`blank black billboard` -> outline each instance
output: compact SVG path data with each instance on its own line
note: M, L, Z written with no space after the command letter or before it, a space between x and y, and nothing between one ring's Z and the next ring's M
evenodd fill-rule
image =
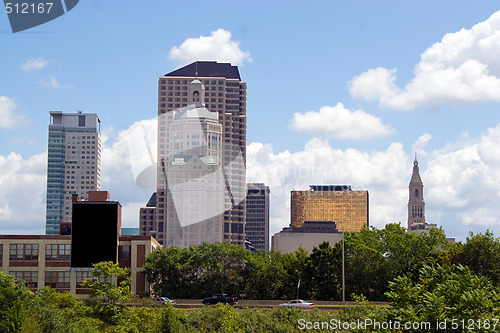
M71 268L78 268L91 267L96 263L104 261L111 261L117 264L118 232L118 217L119 211L118 202L75 202L73 205L72 226L71 249Z

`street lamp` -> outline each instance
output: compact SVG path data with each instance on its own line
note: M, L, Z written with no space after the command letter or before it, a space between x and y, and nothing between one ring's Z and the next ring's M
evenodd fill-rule
M345 258L344 251L345 253L344 246L344 228L341 220L338 221L340 222L342 229L342 300L345 304Z

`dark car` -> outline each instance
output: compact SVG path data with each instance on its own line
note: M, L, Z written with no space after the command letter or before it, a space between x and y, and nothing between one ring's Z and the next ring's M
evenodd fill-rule
M229 296L226 294L216 294L210 297L202 299L202 303L207 305L210 304L215 304L220 303L233 305L238 303L238 298Z

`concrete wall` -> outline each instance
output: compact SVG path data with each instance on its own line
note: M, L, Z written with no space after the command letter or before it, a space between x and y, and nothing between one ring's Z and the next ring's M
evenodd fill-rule
M313 248L318 246L325 241L329 241L331 247L336 243L342 239L342 233L313 233L291 232L283 232L283 231L272 236L272 250L281 252L282 253L288 253L295 252L301 245L308 253L312 253Z

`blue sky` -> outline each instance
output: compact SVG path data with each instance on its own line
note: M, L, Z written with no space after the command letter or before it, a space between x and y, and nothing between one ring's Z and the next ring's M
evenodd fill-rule
M101 117L104 142L101 186L124 205L124 226L136 226L138 207L148 201L151 190L135 186L127 145L135 125L153 129L157 108L157 78L193 60L229 61L239 66L242 79L247 82L247 180L254 182L265 182L271 186L271 232L276 232L289 223L289 189L305 189L312 183L348 184L370 191L370 224L379 227L390 222L406 222L407 194L414 151L418 153L426 203L427 221L442 226L450 237L465 239L469 230L480 232L489 229L500 235L500 212L496 209L500 194L500 82L500 9L497 1L382 1L181 1L109 1L85 0L60 18L26 31L12 34L5 11L0 12L0 194L0 233L44 233L47 132L50 110L95 112Z

